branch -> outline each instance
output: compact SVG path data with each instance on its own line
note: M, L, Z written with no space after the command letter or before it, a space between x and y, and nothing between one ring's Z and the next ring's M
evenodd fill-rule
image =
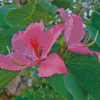
M13 2L17 7L17 8L21 7L21 5L19 1L20 0L13 0Z

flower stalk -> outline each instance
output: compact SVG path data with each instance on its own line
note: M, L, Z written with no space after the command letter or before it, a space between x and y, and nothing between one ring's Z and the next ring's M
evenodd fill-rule
M65 54L68 46L66 42L64 37L62 36L60 36L57 40L59 41L57 41L59 45L58 51L57 49L56 53L59 55L61 55L59 56L63 59L67 56Z

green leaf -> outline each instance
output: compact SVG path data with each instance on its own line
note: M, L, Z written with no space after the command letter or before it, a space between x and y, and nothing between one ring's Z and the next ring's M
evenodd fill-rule
M9 25L6 24L4 18L7 13L8 12L12 9L10 9L4 6L3 5L0 9L0 27L5 28L5 29L10 28Z
M51 4L52 2L52 4L57 6L58 8L62 8L66 9L70 7L71 5L69 1L67 0L52 0Z
M87 96L89 96L87 92L82 86L76 79L73 75L69 69L68 68L69 75L64 75L64 81L66 89L74 96L74 100L89 100L89 97Z
M51 5L51 10L55 16L56 13L56 10L58 7L54 5Z
M45 24L49 23L51 21L54 20L54 17L56 13L57 6L53 5L52 4L44 1L37 1L38 2L36 6L36 11L33 13L32 19L33 19L34 22L34 18L37 21L43 20L45 22ZM37 9L38 9L38 12L37 12ZM42 11L41 10L42 9ZM41 13L42 12L42 13Z
M68 91L65 87L64 82L64 75L62 74L59 75L57 74L53 75L52 77L48 77L46 78L54 88L55 89L56 89L61 96L66 99L70 100L74 100L73 97Z
M31 22L32 24L32 19L28 18L30 19L27 19L20 23L19 26L22 26L27 27Z
M29 3L24 6L20 8L15 9L7 13L6 17L5 15L5 20L7 24L8 24L12 27L17 25L23 21L28 20L26 19L31 19L31 16L34 11L36 6L35 3L36 2L31 2Z
M52 11L54 15L56 12L55 10L57 9L57 6L53 5L50 3L43 1L36 1L39 3L45 8L49 11L48 12Z
M20 8L13 10L9 12L8 13L5 17L5 19L6 23L10 25L12 27L17 25L22 26L26 26L24 27L28 26L31 22L40 22L40 20L43 20L45 23L46 24L51 21L54 20L54 16L56 12L57 11L55 11L57 7L53 5L49 5L51 4L44 1L40 1L36 2L33 1L29 3Z
M12 71L1 69L0 72L0 94L1 94L4 87L15 77L17 76L15 75L18 75L20 71Z
M35 14L46 15L48 12L48 10L39 3L37 1L36 6L36 8L34 12L32 13Z
M31 16L31 17L34 23L35 21L40 22L40 20L42 20L46 23L45 24L47 23L47 15L34 14Z
M0 32L0 55L1 53L4 54L8 54L8 51L6 47L7 46L11 49L12 48L11 41L11 40L13 36L13 34L17 33L19 30L25 30L26 28L19 27L15 27L13 28L5 29L4 31L3 28Z
M91 33L91 38L94 40L97 33L97 30L88 22L87 21L88 28ZM100 38L100 33L98 33L98 36L96 42L100 47L100 40L99 36Z
M33 21L37 21L40 22L38 21L43 20L46 24L47 22L47 20L48 10L41 5L40 3L36 3L36 8L34 12L31 17Z
M100 9L96 10L96 11L92 13L91 20L92 24L96 29L100 31Z
M51 4L45 1L36 1L44 7L44 8L48 10L49 13L51 10Z
M70 70L71 72L79 82L85 89L85 90L95 98L95 100L99 100L100 98L100 67L99 69L100 65L99 61L97 57L93 55L89 55L89 54L87 55L79 54L71 52L68 52L66 55L67 58L65 62L67 66Z

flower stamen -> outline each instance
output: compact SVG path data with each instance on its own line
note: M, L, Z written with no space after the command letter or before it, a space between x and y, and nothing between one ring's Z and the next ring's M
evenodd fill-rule
M12 61L16 64L21 66L25 66L25 64L16 62L12 57Z
M84 47L88 47L91 46L96 42L98 34L98 30L97 33L95 37L94 41L89 44L84 45Z
M11 55L10 50L8 46L6 46L10 56L12 59L12 53Z
M90 34L92 33L90 33L86 35L86 40L85 38L84 44L87 44L90 39ZM88 39L87 41L87 37L89 35Z

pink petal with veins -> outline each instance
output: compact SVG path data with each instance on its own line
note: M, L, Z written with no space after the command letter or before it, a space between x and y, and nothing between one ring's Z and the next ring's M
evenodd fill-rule
M13 35L11 43L12 43L12 46L15 52L19 52L17 51L21 52L25 50L26 48L26 46L23 38L24 36L24 31L18 31L18 33L16 33Z
M45 61L43 61L40 63L39 74L40 77L45 77L52 76L54 74L69 74L63 60L60 58L60 56L54 53L51 54L47 57Z
M67 21L65 23L67 26L66 30L65 28L64 37L65 38L67 45L68 43L70 40L69 41L71 33L73 26L73 18L72 17Z
M42 44L44 33L44 23L41 19L40 23L37 22L29 24L29 25L25 32L25 35L24 39L26 43L26 45L32 47L32 43L31 45L30 42L32 42L32 41L36 43L39 45L39 49ZM38 43L39 43L40 44L38 44ZM34 49L34 46L33 47Z
M24 31L18 31L18 33L16 33L13 35L12 42L12 46L15 52L21 56L25 56L29 57L35 55L34 52L34 50L30 47L27 46L24 40L24 35L25 37ZM22 59L23 59L23 58L22 57Z
M61 35L62 29L63 31L66 26L67 25L62 24L58 24L56 25L55 25L50 29L45 32L45 35L44 40L42 46L42 53L43 51L42 55L42 59L46 58L47 56L47 55L55 42L56 42L57 38Z
M85 31L83 27L83 21L81 17L74 14L72 14L73 22L73 23L72 28L70 34L69 39L67 43L69 45L74 45L81 41L84 37L85 35ZM65 37L67 33L68 34L65 30L64 35ZM71 19L69 22L69 24L72 23ZM66 30L67 30L67 29L66 28ZM65 40L66 40L66 39L65 38Z
M67 50L70 51L77 53L84 54L89 54L93 55L95 53L92 51L90 51L88 47L84 47L84 44L80 42L76 45L72 46L68 46Z
M14 63L11 58L9 54L7 55L2 55L4 54L0 55L0 68L3 68L4 69L17 71L18 70L22 70L29 67L30 66L20 66Z
M22 56L17 53L13 52L11 52L12 56L12 57L16 62L25 64L27 66L33 66L35 65L40 61L36 62L38 61L33 61L27 57ZM11 59L11 58L10 57L10 59Z

